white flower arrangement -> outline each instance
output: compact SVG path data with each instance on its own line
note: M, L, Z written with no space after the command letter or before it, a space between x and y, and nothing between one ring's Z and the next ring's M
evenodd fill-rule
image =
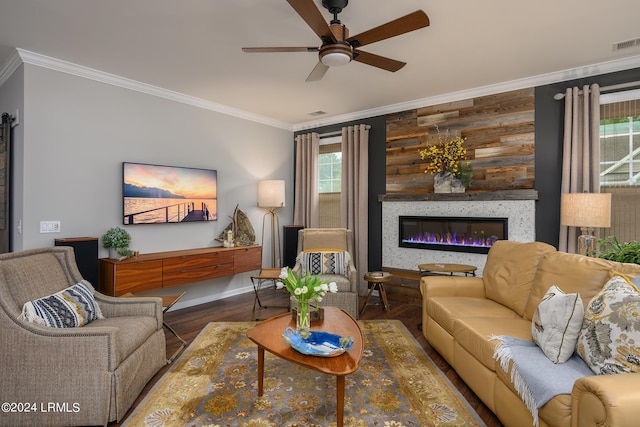
M276 282L276 288L280 289L284 288L299 301L306 302L315 301L320 303L327 292L336 293L338 289L336 282L321 281L318 276L312 276L309 271L305 276L300 275L298 278L289 267L282 268L279 278L282 280Z

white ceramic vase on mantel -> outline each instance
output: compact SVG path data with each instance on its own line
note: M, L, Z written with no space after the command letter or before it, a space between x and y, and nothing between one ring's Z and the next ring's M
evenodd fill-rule
M434 175L434 193L451 193L453 175L449 172L440 172Z
M465 193L466 189L461 179L454 177L453 177L451 181L451 193Z

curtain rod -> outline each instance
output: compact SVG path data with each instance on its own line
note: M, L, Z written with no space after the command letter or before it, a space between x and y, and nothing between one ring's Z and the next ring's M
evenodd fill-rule
M338 136L342 135L342 130L336 130L338 131L333 131L320 134L319 135L320 138L335 136ZM365 127L368 131L371 127L371 125L365 125Z
M319 137L322 138L330 137L334 136L338 136L342 135L342 131L340 129L339 131L335 131L319 134Z
M605 91L609 91L633 87L640 86L640 81L633 81L635 82L631 82L614 85L606 86L601 87L600 90L601 92ZM552 97L556 100L561 100L565 98L565 93L557 93ZM580 94L584 91L580 90L579 92Z

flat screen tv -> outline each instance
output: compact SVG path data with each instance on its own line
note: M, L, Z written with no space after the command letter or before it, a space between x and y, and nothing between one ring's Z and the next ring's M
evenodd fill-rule
M217 220L217 170L123 162L123 224L147 224L192 222Z

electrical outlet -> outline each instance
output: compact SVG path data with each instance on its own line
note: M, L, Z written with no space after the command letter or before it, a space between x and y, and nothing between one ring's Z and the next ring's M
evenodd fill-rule
M61 222L59 221L40 221L40 233L59 233L61 230Z

